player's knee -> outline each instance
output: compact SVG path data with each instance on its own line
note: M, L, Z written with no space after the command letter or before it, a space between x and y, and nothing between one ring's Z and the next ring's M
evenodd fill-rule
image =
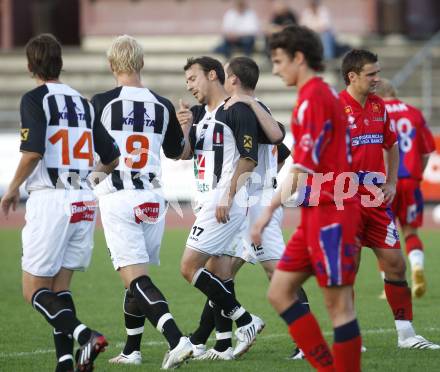
M267 298L272 307L278 311L282 308L283 298L282 294L275 288L271 287L270 287L267 293Z
M141 311L138 306L137 301L130 289L127 289L125 294L124 303L123 309L125 314L135 316L140 316L144 314Z
M180 267L180 271L182 276L190 283L192 282L193 277L195 273L195 271L190 264L186 261L182 261Z

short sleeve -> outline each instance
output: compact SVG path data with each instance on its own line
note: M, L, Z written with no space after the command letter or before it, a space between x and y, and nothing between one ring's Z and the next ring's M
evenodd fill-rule
M395 131L395 127L394 129L391 124L390 118L386 110L384 110L384 133L383 147L387 150L389 150L396 142L397 144L397 135Z
M289 157L291 152L290 151L287 146L283 143L277 145L277 163L279 164L283 162Z
M21 139L20 151L38 153L43 157L45 150L45 145L47 121L42 105L42 100L40 101L34 97L29 92L22 97L20 105L21 127L20 133Z
M298 108L298 116L295 131L294 160L294 167L300 168L310 173L314 172L320 163L322 154L327 145L330 141L333 135L333 124L330 118L325 115L325 102L318 100L313 101L309 98L301 103Z
M101 111L102 109L99 104L99 100L95 99L92 99L92 105L95 110L95 118L93 126L93 139L95 151L100 157L102 164L108 164L110 163L120 156L120 151L116 142L113 138L104 127L101 121Z
M231 113L232 126L231 126L236 141L236 145L241 157L244 158L248 158L252 160L256 163L258 163L258 128L259 124L257 118L251 109L247 105L240 103L236 103L232 108L227 111Z
M174 108L171 104L168 108L169 112L169 121L167 129L165 133L164 138L162 145L163 150L165 155L169 158L175 159L179 157L182 153L184 148L184 138L182 130L177 118L176 113Z
M434 151L435 149L435 142L432 134L428 126L423 117L422 115L421 118L422 123L420 127L420 134L419 138L420 144L420 148L421 154L428 154Z

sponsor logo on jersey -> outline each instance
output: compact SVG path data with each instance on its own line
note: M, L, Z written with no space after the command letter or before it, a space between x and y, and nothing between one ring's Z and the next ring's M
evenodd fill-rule
M142 123L145 127L154 127L155 125L155 120L150 117L147 112L146 108L144 108ZM123 117L123 125L131 125L138 124L135 120L134 115L134 111L132 111L126 116L128 117Z
M361 136L353 137L352 140L352 146L356 146L370 144L382 144L383 142L383 134L366 134Z
M62 111L63 112L58 112L58 120L65 120L69 121L74 120L78 120L82 121L86 120L86 116L85 112L81 110L82 109L78 107L74 101L73 104L75 112L70 114L67 109L67 105L65 105Z
M71 204L71 214L70 223L77 223L83 221L87 221L91 222L94 221L96 209L96 202L92 201L93 202L76 202Z
M29 134L29 128L22 128L20 131L20 133L21 141L24 142L28 140Z
M205 155L201 154L198 154L196 160L195 158L194 166L194 170L196 179L202 180L204 179L206 166Z
M243 146L248 152L252 149L253 145L253 141L252 136L248 135L244 135L243 142Z
M134 206L135 222L138 224L142 223L140 222L145 222L149 223L157 221L159 214L160 205L157 203L148 202L142 204L135 207Z

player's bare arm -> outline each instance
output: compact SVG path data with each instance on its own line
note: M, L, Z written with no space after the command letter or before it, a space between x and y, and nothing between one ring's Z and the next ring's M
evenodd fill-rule
M381 187L384 197L384 202L389 203L393 201L396 191L397 180L397 176L399 163L399 152L398 143L395 143L390 149L385 152L385 159L386 163L387 175L386 182Z
M87 178L94 187L107 177L107 175L111 173L115 170L119 163L119 157L118 157L108 164L105 164L101 162L103 161L99 161L95 168L90 174Z
M290 173L286 176L278 190L274 195L269 206L264 210L262 214L251 228L251 233L250 233L252 242L256 245L261 245L262 241L262 234L264 229L270 221L275 210L288 201L288 200L296 191L298 187L298 182L302 175L305 175L300 169L296 168L292 168Z
M225 103L225 109L227 109L237 102L241 102L246 104L252 109L256 116L259 122L262 129L272 144L278 144L282 142L284 138L285 131L280 128L280 124L271 116L271 114L264 109L255 98L249 95L241 94L235 94Z
M217 206L216 211L216 218L219 223L227 223L229 220L229 212L235 195L246 182L256 165L255 161L251 159L242 157L238 162L237 167L231 180L231 183L229 188L222 199L220 205Z
M177 118L182 129L184 135L185 143L184 149L179 159L186 160L190 159L192 155L192 152L189 140L189 134L191 127L193 123L193 115L189 104L180 99L179 102L179 109L176 114Z
M6 218L8 215L11 205L14 212L17 204L19 200L19 188L23 183L31 174L41 159L41 154L33 152L22 152L22 156L13 179L10 184L5 194L1 200L1 208Z

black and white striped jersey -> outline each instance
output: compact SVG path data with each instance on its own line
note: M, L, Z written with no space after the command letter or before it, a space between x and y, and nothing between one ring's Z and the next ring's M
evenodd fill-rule
M65 84L59 83L46 83L26 93L22 98L20 106L21 124L21 143L20 150L24 152L38 152L42 157L36 168L27 180L25 190L30 191L49 188L74 189L88 189L85 179L95 165L95 150L99 155L104 164L108 164L119 156L118 148L113 140L101 125L94 125L94 111L90 103L75 90Z
M216 109L211 112L207 110L207 106L198 105L191 108L194 123L190 131L189 137L194 159L194 168L197 190L196 196L197 208L209 200L215 200L215 190L225 190L229 185L238 163L240 157L252 159L256 164L258 160L258 122L254 113L247 105L240 103L235 104L227 110L224 110L224 101Z
M184 140L183 133L177 119L174 107L169 100L158 95L146 88L123 86L95 96L91 100L96 113L96 117L109 132L118 144L121 154L118 167L97 187L100 193L114 192L118 190L149 189L160 186L161 171L160 150L162 146L165 155L170 158L178 158L182 153L184 146Z

